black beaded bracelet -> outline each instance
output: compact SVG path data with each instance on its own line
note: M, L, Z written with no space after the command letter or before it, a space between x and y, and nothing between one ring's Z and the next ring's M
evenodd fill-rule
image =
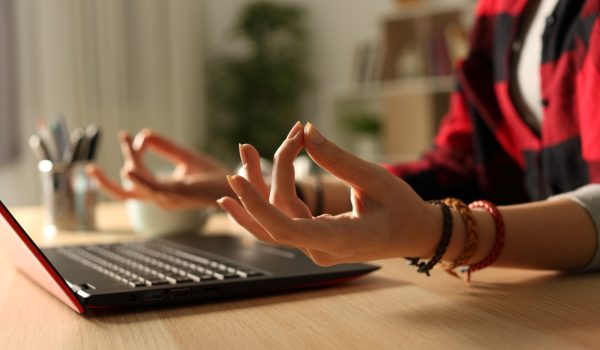
M411 266L418 266L417 272L424 273L428 276L430 276L430 270L441 260L449 245L451 239L453 228L453 217L449 206L438 200L429 202L440 207L441 207L443 215L443 228L442 235L434 256L430 260L426 262L417 257L406 258Z

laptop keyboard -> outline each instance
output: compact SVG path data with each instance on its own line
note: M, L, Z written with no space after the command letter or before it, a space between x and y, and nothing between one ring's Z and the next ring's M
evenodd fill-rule
M162 285L230 279L249 278L264 275L260 272L249 268L234 265L194 254L172 247L150 242L135 242L129 243L102 245L65 247L56 249L59 253L133 288Z

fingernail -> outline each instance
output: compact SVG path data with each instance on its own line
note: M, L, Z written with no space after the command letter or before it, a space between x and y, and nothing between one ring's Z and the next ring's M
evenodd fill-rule
M227 180L230 185L234 191L238 196L240 196L241 190L241 188L238 182L237 177L239 176L235 175L227 175Z
M135 136L132 142L132 146L134 150L141 150L142 147L143 137L139 136L141 135L139 134Z
M244 167L247 165L247 155L245 150L242 144L240 142L239 145L239 151L241 160Z
M309 122L306 124L306 128L305 133L310 141L315 144L320 144L324 143L325 139L324 138L313 125Z
M289 133L287 137L287 139L290 139L297 135L301 129L300 127L302 124L298 121L297 121L292 128Z

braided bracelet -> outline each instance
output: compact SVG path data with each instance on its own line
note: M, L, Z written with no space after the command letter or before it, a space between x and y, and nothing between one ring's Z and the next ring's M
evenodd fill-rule
M430 203L441 207L443 215L443 228L442 235L434 256L427 262L421 260L417 257L406 258L411 266L418 266L417 272L424 273L428 276L430 276L430 270L441 260L449 245L452 234L453 222L452 214L449 206L440 201L431 201Z
M458 278L459 277L457 273L453 271L456 267L466 265L473 256L477 248L479 241L476 223L469 207L461 200L454 198L447 198L443 200L443 202L458 211L464 224L465 224L467 235L463 251L457 259L452 263L448 264L443 268L450 274Z
M489 255L478 263L470 265L467 271L467 281L469 282L471 278L471 274L476 271L480 270L489 266L497 259L503 248L505 239L505 227L503 217L502 215L496 206L490 202L481 200L469 204L469 208L473 209L476 208L482 208L488 211L492 216L494 220L496 229L496 236L494 245Z

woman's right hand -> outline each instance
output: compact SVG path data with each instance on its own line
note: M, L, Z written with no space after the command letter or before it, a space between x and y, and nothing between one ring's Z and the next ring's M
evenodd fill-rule
M297 247L306 253L312 260L321 265L358 262L403 256L431 257L435 252L435 244L439 240L437 236L442 229L442 216L440 209L422 200L416 192L405 182L377 165L363 160L343 150L320 134L310 123L304 129L298 122L276 153L269 192L262 178L234 176L229 177L229 181L235 192L235 197L228 196L220 199L219 204L240 224L260 239L269 242ZM351 187L352 211L336 215L326 214L314 217L307 206L296 195L293 161L303 147L308 154L319 166ZM259 166L257 161L248 161L246 168L250 170ZM242 151L256 150L249 145L244 145Z
M152 131L145 129L138 133L133 140L127 132L121 132L119 136L124 162L121 172L121 178L132 185L124 187L109 179L97 166L91 165L86 169L89 175L96 179L101 188L114 198L122 200L135 199L153 202L164 208L188 208L214 206L216 199L233 193L225 177L232 171L213 158L182 147L159 135ZM166 178L157 178L147 168L141 159L147 150L151 150L174 165L174 171Z

